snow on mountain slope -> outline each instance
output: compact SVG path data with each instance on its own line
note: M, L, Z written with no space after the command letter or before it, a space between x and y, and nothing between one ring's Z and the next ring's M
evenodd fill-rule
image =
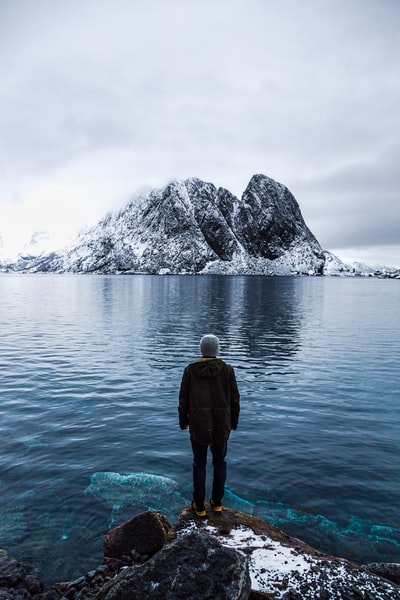
M324 251L305 223L298 204L291 192L283 185L264 175L258 174L252 177L240 200L227 190L195 178L171 181L166 187L149 191L134 199L118 212L110 213L95 226L81 233L69 247L59 251L36 256L22 254L16 263L8 266L9 270L29 272L135 273L169 274L210 273L235 274L352 274L352 269L328 252Z

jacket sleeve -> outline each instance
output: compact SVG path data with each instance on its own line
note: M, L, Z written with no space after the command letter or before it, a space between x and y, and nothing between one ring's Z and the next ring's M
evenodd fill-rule
M235 373L233 368L231 368L230 373L230 393L231 415L231 429L236 430L238 425L240 409L240 395L236 380Z
M179 421L179 425L181 429L186 429L189 424L189 412L190 406L189 402L190 382L190 373L188 367L186 367L183 374L179 394L179 404L178 409Z

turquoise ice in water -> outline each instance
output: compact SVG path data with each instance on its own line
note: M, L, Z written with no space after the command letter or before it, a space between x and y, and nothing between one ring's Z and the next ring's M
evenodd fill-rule
M0 545L18 558L33 558L44 581L71 579L97 566L102 556L102 538L107 529L148 508L161 510L174 519L191 498L191 451L187 433L179 430L177 420L177 394L184 365L198 356L198 342L203 333L214 332L221 338L221 356L235 367L242 398L241 423L229 442L226 505L259 515L319 548L361 562L372 560L400 560L399 482L400 478L399 443L400 401L399 282L392 280L288 277L12 275L1 275L0 350L0 485L2 502L0 513Z

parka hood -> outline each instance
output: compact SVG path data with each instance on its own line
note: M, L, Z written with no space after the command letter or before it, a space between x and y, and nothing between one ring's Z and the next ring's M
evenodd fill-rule
M201 358L190 364L190 368L197 376L202 378L207 379L214 377L218 374L224 369L225 365L224 361L218 358L210 358Z

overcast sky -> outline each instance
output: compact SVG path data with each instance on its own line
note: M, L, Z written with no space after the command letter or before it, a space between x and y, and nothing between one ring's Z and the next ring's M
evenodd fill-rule
M61 240L85 224L94 223L108 211L123 206L142 186L164 186L170 179L195 176L226 188L240 197L253 173L263 173L286 185L296 197L306 222L323 247L347 259L361 259L371 264L400 265L400 1L393 0L0 0L0 231L5 247L28 238L34 229L54 231Z

